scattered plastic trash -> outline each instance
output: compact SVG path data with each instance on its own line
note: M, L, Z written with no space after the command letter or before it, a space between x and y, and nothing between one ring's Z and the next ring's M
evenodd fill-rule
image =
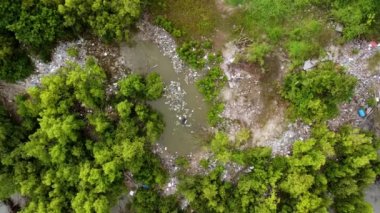
M371 41L368 46L368 48L369 50L379 47L380 43L379 45L376 41Z
M370 115L371 114L373 109L371 108L373 107L370 107L366 108L366 115Z
M337 23L335 26L335 30L340 33L343 33L344 28L342 24Z
M359 108L358 110L358 114L361 118L365 118L366 117L366 113L364 109L363 108Z
M318 60L309 60L305 61L303 68L305 70L309 70L316 66L318 64Z

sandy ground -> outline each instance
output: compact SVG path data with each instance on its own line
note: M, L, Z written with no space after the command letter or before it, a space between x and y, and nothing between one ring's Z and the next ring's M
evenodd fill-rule
M302 140L308 137L310 128L306 125L299 123L289 124L285 117L286 105L283 101L278 93L286 68L286 62L281 54L267 59L269 63L274 65L267 68L265 72L253 65L239 63L235 63L236 56L242 52L242 49L232 42L228 42L223 51L224 62L221 66L228 78L228 86L222 91L222 97L225 103L225 109L222 116L228 120L227 131L232 141L238 131L243 127L251 130L252 140L246 146L270 146L274 154L287 155L290 153L291 145L295 140Z
M222 67L228 79L228 86L223 90L222 94L226 107L222 116L228 120L227 130L232 141L239 129L243 127L251 129L252 135L251 146L268 146L272 148L274 154L286 155L290 154L291 148L294 141L307 139L310 134L310 126L303 124L302 122L290 123L286 119L286 105L276 93L279 89L280 83L285 73L287 63L281 56L276 58L280 64L272 69L273 74L264 74L250 65L235 63L235 57L243 51L232 42L226 44L223 51L224 61ZM380 96L380 67L370 70L368 67L368 59L372 57L379 49L368 49L368 42L362 41L354 41L339 47L335 46L331 46L326 49L328 56L322 59L314 61L321 61L330 60L346 68L346 72L354 76L358 79L358 83L353 100L340 106L340 115L336 118L329 121L328 123L331 129L336 130L344 124L350 124L356 127L366 130L373 130L379 134L380 128L380 115L378 107L374 107L372 113L364 119L358 116L357 111L368 99ZM352 55L353 50L357 50L358 54Z

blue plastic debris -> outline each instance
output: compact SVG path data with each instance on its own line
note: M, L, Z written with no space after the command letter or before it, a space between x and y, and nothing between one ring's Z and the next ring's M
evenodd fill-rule
M142 188L145 189L149 189L149 186L144 184L143 186L142 184Z
M363 108L359 108L358 110L358 114L361 118L365 118L366 117L366 113L364 109Z

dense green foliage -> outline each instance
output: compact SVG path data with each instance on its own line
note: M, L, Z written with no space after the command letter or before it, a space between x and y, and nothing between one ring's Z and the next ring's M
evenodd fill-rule
M41 3L33 5L23 4L20 16L17 21L6 27L11 31L14 32L16 39L22 43L32 47L32 48L36 49L45 47L45 45L52 44L62 33L62 27L63 21L54 7Z
M31 61L27 55L31 53L37 53L43 60L49 60L51 50L59 39L70 38L86 31L90 31L95 35L106 41L121 40L129 37L129 28L140 15L140 0L117 0L109 1L87 0L58 0L54 1L40 0L25 1L17 0L4 0L0 2L0 14L2 18L0 22L0 80L14 81L25 78L34 70Z
M184 42L181 47L178 48L177 51L181 59L183 60L189 65L193 68L198 69L203 69L207 62L205 58L206 53L205 49L210 49L211 47L209 42L202 42L194 41L190 41L188 42Z
M174 24L165 18L166 17L161 16L157 16L154 23L159 26L163 28L173 36L177 38L181 37L184 33L179 29L177 29L172 25Z
M11 148L5 149L0 163L13 170L4 171L5 175L11 176L15 184L19 187L17 191L29 198L29 202L23 212L108 212L110 207L123 190L124 172L131 172L137 183L152 185L164 183L166 176L160 162L151 151L150 144L157 140L163 130L164 125L161 116L150 108L144 101L158 99L162 94L162 83L159 76L154 72L145 77L130 75L118 82L119 90L110 97L112 101L108 101L105 90L107 81L105 72L90 57L84 67L71 63L59 70L57 74L43 78L41 86L28 89L28 95L19 99L19 113L23 120L23 132L29 133L28 140L23 141L17 146L10 141L0 141Z
M20 13L20 8L21 6L20 1L2 1L0 4L0 13L2 17L0 21L0 80L4 80L12 82L27 77L33 71L33 67L31 61L27 55L24 48L22 48L19 42L14 38L14 34L7 29L8 26L13 23L17 20Z
M17 80L22 79L30 75L33 71L34 67L30 59L25 51L15 39L9 36L5 36L0 34L0 79L5 80L10 82L14 82Z
M20 128L14 123L9 115L2 105L0 103L0 163L0 183L1 187L0 194L0 200L4 200L6 199L17 190L17 187L11 176L12 172L12 167L8 165L5 161L9 154L13 150L20 144L23 138L23 134Z
M309 123L314 122L318 122L326 120L335 116L338 114L338 104L344 101L348 101L352 95L356 84L356 80L355 78L344 73L340 67L336 68L334 64L330 63L327 63L314 70L308 71L295 72L288 74L285 79L283 91L283 97L291 103L289 110L292 118L300 118Z
M190 208L198 212L327 212L331 207L337 212L372 212L371 206L363 200L363 190L375 181L376 176L379 172L377 168L379 161L379 157L377 153L378 142L370 136L361 133L357 130L346 127L337 133L330 131L325 126L319 126L314 129L311 138L305 141L297 141L294 145L293 154L289 157L272 157L270 148L254 148L242 151L238 149L235 143L228 140L228 136L223 133L217 133L211 143L211 148L222 165L232 161L244 166L242 172L223 181L224 169L220 166L213 170L206 176L184 176L180 186L180 191L190 202Z
M57 5L59 13L63 16L65 27L72 28L76 31L81 31L84 29L88 28L96 35L108 41L110 41L114 39L121 40L129 37L129 26L140 16L140 0L115 0L109 1L87 0L66 0L62 1Z
M258 43L256 44L251 44L247 51L248 52L247 57L247 61L250 62L259 63L262 67L264 64L264 60L267 55L271 50L271 48L268 44L264 43L258 44Z
M227 78L224 74L222 69L218 67L214 67L209 70L204 78L200 79L197 83L197 87L199 91L203 94L207 102L211 103L217 99L221 91L226 84L227 82Z
M378 34L380 31L380 27L378 26L380 3L376 0L362 0L358 1L352 0L347 1L341 0L331 1L331 13L335 19L343 24L345 28L343 32L346 39L352 39L362 35Z
M212 102L210 110L208 112L207 117L209 125L213 126L217 126L219 123L220 125L223 120L222 116L221 118L221 113L224 111L225 107L224 103L220 102L221 101L217 101L213 103Z
M200 175L192 177L187 175L182 181L180 186L180 190L186 199L190 202L191 208L198 212L227 212L226 206L228 206L230 191L232 187L232 184L223 182L220 178L221 174L223 171L223 167L219 167L214 170L207 176L200 176Z
M181 211L180 210L179 205L174 195L166 196L161 196L157 191L149 189L139 189L136 193L136 195L134 196L131 208L132 212L139 213L149 213L151 212L170 213L183 212Z
M211 126L215 126L223 120L220 116L224 109L224 104L219 101L219 96L221 91L227 82L227 78L220 67L215 66L209 70L205 76L196 83L198 90L204 96L206 100L211 106L211 107L208 113L208 121Z

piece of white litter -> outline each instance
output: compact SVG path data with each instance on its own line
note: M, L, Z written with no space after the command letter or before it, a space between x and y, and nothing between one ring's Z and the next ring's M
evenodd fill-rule
M134 196L135 192L136 191L130 191L129 194L130 196Z

